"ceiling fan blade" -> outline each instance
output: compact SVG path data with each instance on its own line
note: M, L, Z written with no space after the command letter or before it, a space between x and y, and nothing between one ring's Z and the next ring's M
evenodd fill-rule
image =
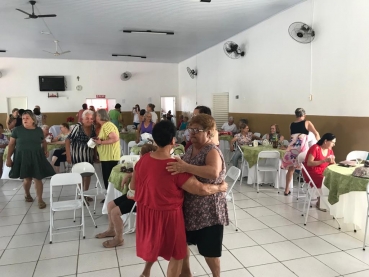
M37 17L42 18L51 17L55 17L58 15L54 14L50 14L46 15L37 15Z
M30 16L32 15L22 10L18 9L15 9L21 12Z
M69 51L65 51L58 54L62 55L68 53L72 52L68 50Z
M44 50L41 51L43 51L51 54L55 54L55 53Z

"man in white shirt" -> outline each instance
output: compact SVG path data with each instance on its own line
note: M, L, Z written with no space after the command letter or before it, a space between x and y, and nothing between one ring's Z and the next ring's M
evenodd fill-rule
M158 117L156 113L154 112L155 106L155 105L151 103L150 102L147 106L146 110L151 113L152 117L152 121L153 123L157 123L158 119Z
M234 123L234 120L232 116L230 118L229 116L228 122L224 123L221 128L224 131L228 132L232 132L233 134L237 132L237 127Z

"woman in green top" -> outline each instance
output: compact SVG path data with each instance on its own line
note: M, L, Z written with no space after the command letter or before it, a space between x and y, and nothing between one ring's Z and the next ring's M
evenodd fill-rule
M115 105L115 109L114 110L110 110L109 112L109 116L111 121L118 129L119 131L119 124L121 112L121 106L119 103Z
M97 151L99 155L99 159L101 163L103 177L104 183L106 190L108 187L108 181L112 168L118 164L120 157L120 149L119 132L115 125L111 122L109 122L109 117L105 109L101 109L96 112L96 119L97 123L101 125L101 129L97 138L94 140L97 145Z
M22 115L22 121L23 125L15 128L11 136L9 144L6 165L11 168L9 175L10 178L19 178L23 179L23 185L25 193L25 202L33 202L33 199L30 194L30 190L32 179L34 180L38 202L38 206L41 210L46 207L46 205L42 198L43 190L43 186L42 179L52 176L56 173L46 158L48 156L47 145L41 128L37 127L37 121L35 116L30 110L26 110ZM14 162L11 158L14 152Z
M266 139L270 141L278 141L283 142L284 138L285 137L280 134L280 130L278 124L274 124L270 126L270 133L266 135Z

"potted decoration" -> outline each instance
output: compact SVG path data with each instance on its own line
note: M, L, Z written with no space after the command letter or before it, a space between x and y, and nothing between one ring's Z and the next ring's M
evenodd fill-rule
M67 120L67 122L69 126L73 124L74 120L74 117L68 117Z
M273 136L272 139L272 147L276 149L277 147L278 149L278 136Z

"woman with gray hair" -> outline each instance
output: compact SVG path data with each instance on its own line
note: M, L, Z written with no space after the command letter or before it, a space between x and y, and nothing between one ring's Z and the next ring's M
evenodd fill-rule
M226 122L222 125L221 129L226 132L232 132L233 134L237 132L237 127L234 123L234 119L231 115L228 119L228 122Z
M104 183L106 190L108 187L108 181L112 168L118 164L120 157L120 151L119 132L117 128L114 123L110 122L109 116L106 110L101 109L96 112L96 121L101 127L98 137L94 140L97 145L97 151L99 155L99 159L101 163L103 177Z
M22 125L15 128L12 133L9 144L6 165L11 168L9 175L10 178L18 178L23 179L23 186L25 193L25 202L33 202L33 199L30 194L30 189L33 178L35 183L36 193L38 200L38 207L43 210L46 206L46 203L42 200L43 188L42 179L55 175L55 173L51 165L46 158L48 156L47 145L41 128L37 127L37 119L31 110L26 110L22 115ZM14 160L11 159L14 152Z
M89 110L85 110L82 114L82 122L78 122L70 133L65 141L66 154L67 162L71 164L75 164L83 162L87 162L93 165L94 159L94 149L88 147L87 142L92 138L96 137L95 128L93 124L94 116L94 112ZM91 177L83 177L83 189L88 190L90 185ZM89 201L92 201L92 198L85 198Z

